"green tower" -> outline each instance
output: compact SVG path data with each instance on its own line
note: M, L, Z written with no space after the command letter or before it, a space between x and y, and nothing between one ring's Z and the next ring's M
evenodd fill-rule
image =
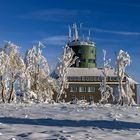
M75 31L75 37L74 35L72 42L71 39L71 29L69 26L69 39L68 46L73 49L73 52L74 50L76 56L78 56L78 58L75 63L76 64L72 65L72 67L87 68L95 68L96 66L96 48L95 43L89 40L89 39L85 41L86 40L80 40L78 37L78 33L76 24L74 24L72 30L73 28L74 33Z

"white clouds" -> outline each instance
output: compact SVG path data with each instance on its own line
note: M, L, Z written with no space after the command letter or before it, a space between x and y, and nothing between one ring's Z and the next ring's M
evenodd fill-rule
M44 9L46 10L41 10L32 12L24 15L21 15L20 18L32 19L39 20L54 21L71 21L78 16L85 16L91 13L89 10L80 10L64 9Z
M140 32L135 32L125 31L121 31L109 30L97 28L92 28L91 30L98 32L107 33L119 35L125 35L129 36L132 35L136 35L134 36L140 35Z
M67 36L62 35L59 35L55 36L51 36L44 39L41 41L43 42L47 45L60 45L64 46L65 45L68 38Z

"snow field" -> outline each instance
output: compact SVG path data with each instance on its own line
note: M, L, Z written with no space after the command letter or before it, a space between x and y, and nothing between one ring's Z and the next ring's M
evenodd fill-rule
M107 139L120 140L124 139L131 140L140 140L140 122L139 124L140 116L140 107L136 106L116 106L108 104L104 105L93 104L91 105L86 104L74 105L63 103L65 104L0 104L0 140L46 140L50 139L53 140L57 139L62 140L86 140L84 139L93 140L98 140Z

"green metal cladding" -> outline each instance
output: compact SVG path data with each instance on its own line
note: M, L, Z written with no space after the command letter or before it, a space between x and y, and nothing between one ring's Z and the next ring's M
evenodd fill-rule
M94 45L87 44L89 45L80 45L70 46L73 50L74 51L76 56L78 56L78 58L76 62L73 66L73 67L88 68L95 68L96 66L96 46Z

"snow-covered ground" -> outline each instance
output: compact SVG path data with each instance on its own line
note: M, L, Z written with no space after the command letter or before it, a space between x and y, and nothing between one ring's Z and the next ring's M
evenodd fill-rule
M62 140L103 140L101 139L108 140L123 140L121 139L128 140L140 140L140 107L132 106L134 107L128 106L115 106L107 104L108 105L88 105L80 104L82 105L56 104L0 104L0 140L49 140L47 139L53 140L57 139Z

